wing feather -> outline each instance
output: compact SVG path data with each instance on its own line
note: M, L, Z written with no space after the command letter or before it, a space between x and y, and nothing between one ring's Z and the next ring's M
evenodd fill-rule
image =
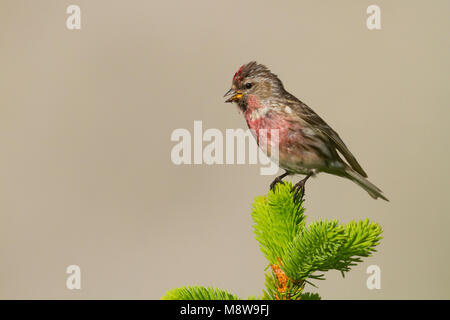
M361 175L364 177L368 177L366 173L353 155L343 141L335 131L318 115L310 108L305 104L294 97L295 101L291 101L293 109L296 111L297 115L310 125L313 130L317 130L323 135L327 137L332 145L344 156L350 166Z

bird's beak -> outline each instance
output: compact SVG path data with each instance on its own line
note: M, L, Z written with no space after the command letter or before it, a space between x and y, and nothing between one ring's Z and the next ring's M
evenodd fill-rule
M228 103L236 101L239 101L242 97L243 95L241 91L237 91L232 88L223 96L226 97L230 96L231 97L224 102Z

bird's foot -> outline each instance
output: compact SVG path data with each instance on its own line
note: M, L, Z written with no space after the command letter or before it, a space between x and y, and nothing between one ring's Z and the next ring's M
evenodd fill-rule
M289 175L289 173L287 170L285 173L275 178L273 182L270 185L270 190L274 191L275 190L275 186L279 183L285 183L281 180L288 175Z
M274 191L275 190L275 186L279 183L284 184L284 183L280 177L276 177L270 185L270 190Z
M304 179L295 184L291 190L291 192L294 192L293 197L294 202L301 202L303 199L305 192L305 184L306 180Z
M293 199L295 203L297 200L298 202L302 201L305 193L305 187L306 181L314 174L312 171L308 173L305 178L301 180L296 184L295 184L291 190L291 192L294 191Z

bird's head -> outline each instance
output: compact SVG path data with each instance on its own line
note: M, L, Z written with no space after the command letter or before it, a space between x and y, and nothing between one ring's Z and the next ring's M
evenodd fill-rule
M263 101L271 97L279 95L284 91L283 85L276 75L271 72L266 66L253 61L242 66L239 69L233 76L232 85L231 89L223 96L229 98L224 102L236 102L242 111L246 111L247 107L247 101L249 96L254 95L259 101Z

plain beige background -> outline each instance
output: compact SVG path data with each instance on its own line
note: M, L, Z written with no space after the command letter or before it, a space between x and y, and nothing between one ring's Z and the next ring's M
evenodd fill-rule
M174 166L170 159L172 130L179 128L193 129L193 120L202 120L204 128L247 128L242 115L222 99L238 66L253 59L266 64L283 79L286 89L308 104L336 129L368 173L370 179L382 189L392 202L374 201L352 182L323 174L308 183L306 201L308 219L335 218L343 222L368 218L383 225L384 237L377 253L342 278L338 272L327 272L326 281L316 282L324 299L450 299L449 195L450 179L449 82L450 78L449 1L271 1L121 1L1 0L0 11L0 298L87 299L95 298L158 299L170 288L194 284L220 287L244 297L262 293L266 263L253 236L250 214L253 197L264 194L273 177L259 175L259 165ZM81 6L82 30L72 32L66 28L66 7L72 3ZM381 6L382 30L370 32L366 27L366 9L371 3ZM71 291L65 288L67 265L78 264L82 271L82 289ZM373 263L382 268L381 290L366 289L366 268Z

